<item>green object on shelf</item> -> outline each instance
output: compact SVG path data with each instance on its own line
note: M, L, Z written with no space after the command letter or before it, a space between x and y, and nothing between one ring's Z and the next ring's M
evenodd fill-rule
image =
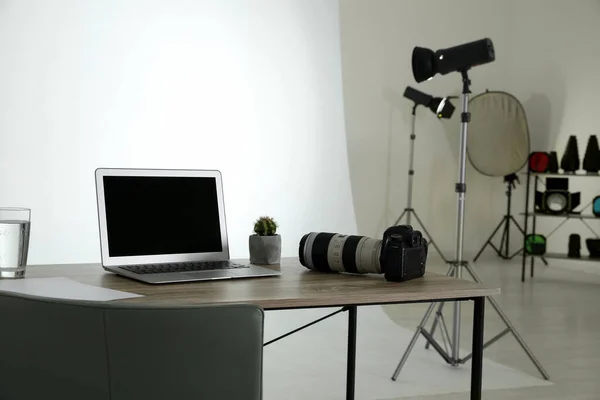
M529 234L526 238L525 245L525 249L528 254L543 255L546 251L546 237L542 235L536 234Z

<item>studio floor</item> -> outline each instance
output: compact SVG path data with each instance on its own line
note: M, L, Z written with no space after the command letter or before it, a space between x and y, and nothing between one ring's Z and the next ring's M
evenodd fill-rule
M488 400L530 399L559 400L600 400L600 263L550 260L548 268L537 262L535 279L520 283L521 260L504 261L485 254L474 266L484 282L501 287L503 294L496 299L550 375L550 381L545 382L511 334L507 335L484 350L484 398ZM424 340L420 339L396 383L388 379L428 305L364 307L359 312L357 363L357 399L374 400L410 399L437 400L455 400L468 398L469 364L456 368L447 366L433 350L423 350ZM346 332L346 316L342 314L266 348L265 353L265 399L344 399ZM324 314L331 310L306 310L306 312L267 312L265 327L266 340ZM461 357L470 350L472 305L465 305L462 314ZM488 302L485 335L487 341L506 327ZM446 265L432 257L428 265L429 270L445 273ZM451 307L447 307L446 318L450 324L452 319Z

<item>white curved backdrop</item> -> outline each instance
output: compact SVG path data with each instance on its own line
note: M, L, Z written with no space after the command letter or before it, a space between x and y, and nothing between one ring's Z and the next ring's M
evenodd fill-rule
M32 232L29 263L86 262L100 261L93 171L98 167L134 167L216 169L222 170L232 257L247 257L247 242L255 217L269 213L280 222L284 255L295 255L301 235L313 229L354 233L356 229L349 179L342 98L338 9L337 1L240 1L56 0L10 0L0 2L0 173L0 205L32 207Z

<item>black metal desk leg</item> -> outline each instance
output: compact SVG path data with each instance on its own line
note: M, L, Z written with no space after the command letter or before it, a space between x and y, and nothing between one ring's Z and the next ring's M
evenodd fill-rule
M471 383L471 400L481 400L482 396L482 377L484 334L484 319L485 297L474 298L474 313L472 347Z
M349 319L348 324L348 337L347 360L347 376L346 399L349 400L354 400L355 396L355 377L356 373L355 369L356 361L356 352L357 330L357 306L348 306Z

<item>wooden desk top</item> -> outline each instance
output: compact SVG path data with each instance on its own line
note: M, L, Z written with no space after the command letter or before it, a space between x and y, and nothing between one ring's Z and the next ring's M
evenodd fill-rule
M500 293L500 289L469 281L456 279L433 273L427 273L424 277L401 283L387 282L382 275L364 275L332 274L310 271L301 265L296 258L282 259L281 265L270 267L283 270L282 276L155 285L150 285L126 278L104 271L99 264L40 265L27 267L27 277L66 277L82 283L144 295L144 297L123 300L119 302L170 305L249 303L258 305L265 309L279 309L340 306L349 305L371 305L467 298L496 295Z

